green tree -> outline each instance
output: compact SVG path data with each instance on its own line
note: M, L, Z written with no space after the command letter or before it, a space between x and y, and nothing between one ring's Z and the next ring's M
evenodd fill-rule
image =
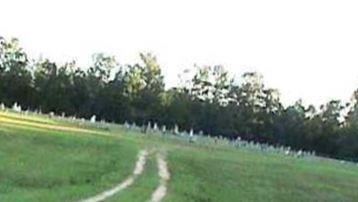
M14 38L8 41L5 39L0 37L0 100L8 105L11 105L16 102L19 103L25 107L34 107L33 86L33 82L32 73L29 65L29 61L27 55L21 47L18 40Z

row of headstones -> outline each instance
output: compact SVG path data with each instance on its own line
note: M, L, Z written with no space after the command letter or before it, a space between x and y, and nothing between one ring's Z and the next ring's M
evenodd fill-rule
M181 131L180 132L179 127L176 123L172 129L169 129L165 126L167 125L162 125L160 128L157 123L153 123L149 122L147 124L140 126L136 125L136 123L131 123L130 125L127 121L124 123L124 127L129 130L134 130L139 131L146 134L159 134L157 133L164 134L171 134L176 136L181 137L189 138L190 141L195 141L196 138L193 129L190 130L189 133L185 131Z
M11 111L19 113L26 115L30 113L31 112L35 114L42 114L41 110L30 111L29 109L24 110L16 101L11 107L12 108L7 108L4 103L0 103L0 110L3 111L11 110Z
M292 156L300 158L306 156L315 156L315 151L294 150L289 147L280 146L276 147L272 145L259 143L252 141L247 141L243 140L239 137L235 140L230 140L222 136L217 137L203 136L203 131L199 132L199 134L195 134L193 129L190 130L189 133L185 131L180 132L177 123L173 129L168 131L166 126L164 125L160 128L157 123L151 124L153 123L149 122L147 124L140 127L134 123L130 124L126 121L124 124L125 128L139 131L143 133L150 134L154 134L160 132L163 134L169 133L186 139L192 142L196 142L199 136L201 140L206 139L206 142L210 144L214 143L215 144L220 144L231 145L237 148L245 148L252 149L266 153L278 153L283 154L287 156Z
M31 111L27 110L23 110L21 106L20 104L19 106L19 104L15 102L12 106L11 108L7 108L4 103L0 103L0 110L3 111L11 110L18 113L22 113L26 115Z
M256 143L253 141L249 141L241 140L241 138L239 136L233 143L235 147L245 147L251 149L255 149L263 152L276 153L280 153L289 156L301 157L308 156L315 156L315 151L294 150L290 148L292 147L279 146L277 147L275 146L263 143Z
M105 120L104 119L98 120L96 115L92 115L88 120L84 118L79 118L75 116L66 117L64 113L62 113L61 118L69 119L73 121L79 122L80 125L86 123L87 121L91 123L92 124L99 123L96 126L100 128L103 127L108 127L105 125L100 125L103 124L107 124L109 123Z
M31 111L27 109L28 110L23 110L21 106L16 102L15 102L10 109L15 112L22 113L26 115L31 112L35 114L41 115L43 114L41 110L37 110ZM55 118L53 117L62 118L69 118L72 120L78 120L85 123L86 119L82 118L77 118L76 116L66 117L65 113L63 112L62 111L61 116L56 116L54 112L49 112L48 115L49 118ZM97 122L96 117L96 115L92 115L90 119L88 120L92 123L96 123ZM1 111L5 111L8 110L4 103L0 103L0 109ZM105 120L101 120L101 123L105 122Z
M22 109L20 105L15 102L12 107L11 109L16 112L22 112ZM0 110L5 111L7 110L7 108L4 103L0 103Z

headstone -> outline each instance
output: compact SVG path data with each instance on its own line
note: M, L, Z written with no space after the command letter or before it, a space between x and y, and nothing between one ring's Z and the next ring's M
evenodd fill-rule
M132 130L136 130L137 128L137 126L135 122L133 122L130 127L131 127Z
M174 134L177 135L179 134L179 129L177 124L175 124L174 129Z
M158 130L158 126L157 123L154 123L153 130L156 131Z
M214 138L214 143L217 144L218 142L218 137L216 135Z
M16 101L12 107L12 109L16 112L21 112L21 106L17 104L17 103Z
M124 126L126 129L130 129L130 126L127 121L125 121Z
M148 122L147 127L146 125L145 131L146 133L151 132L151 122Z
M195 142L194 133L193 129L191 129L189 135L189 141L190 143L194 143Z
M53 118L54 116L54 112L50 112L49 114L49 118Z
M166 133L166 126L164 124L162 127L162 132L163 134Z
M12 107L12 110L16 111L17 109L17 103L15 102Z
M96 115L93 115L90 119L91 124L92 123L95 123L96 121Z
M140 128L140 130L142 133L146 133L147 131L147 127L144 125L143 124Z
M191 129L189 135L191 137L195 136L194 135L194 133L193 129Z
M297 153L297 157L299 158L303 156L302 150L299 150Z

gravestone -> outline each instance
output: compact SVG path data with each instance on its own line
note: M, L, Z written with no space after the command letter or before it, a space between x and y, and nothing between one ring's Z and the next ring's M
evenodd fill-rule
M151 131L151 122L148 122L147 126L145 130L146 133L150 133Z
M12 109L16 112L21 112L21 106L17 104L17 103L16 101L12 107Z
M156 131L158 130L158 126L157 123L154 123L153 130Z
M126 120L124 124L125 129L130 129L130 126Z
M175 124L174 129L173 133L174 131L174 135L178 135L179 133L179 129L177 124Z
M96 121L96 115L93 115L90 119L91 124L92 123L95 123Z
M5 110L5 106L4 103L1 103L0 106L0 110L4 111Z
M190 143L194 143L195 142L194 133L193 129L191 129L189 135L189 141Z
M302 150L299 150L296 155L298 158L304 157L303 156Z
M138 128L135 122L133 122L130 127L132 130L137 130Z

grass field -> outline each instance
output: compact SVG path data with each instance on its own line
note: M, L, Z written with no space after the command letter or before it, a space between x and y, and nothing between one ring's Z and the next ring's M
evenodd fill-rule
M314 157L300 158L288 157L276 154L257 152L220 145L203 145L190 143L184 140L158 135L150 135L132 131L128 131L119 126L111 124L99 128L97 124L73 122L56 118L51 119L45 116L34 115L28 116L11 113L0 112L0 201L78 201L95 195L116 185L131 175L136 163L138 152L143 149L150 151L143 173L136 178L132 185L120 192L110 197L106 201L112 202L119 201L131 202L148 201L160 182L155 153L165 154L170 173L166 194L162 202L177 202L196 201L200 202L245 201L358 201L358 166L351 164L342 164L337 161Z

